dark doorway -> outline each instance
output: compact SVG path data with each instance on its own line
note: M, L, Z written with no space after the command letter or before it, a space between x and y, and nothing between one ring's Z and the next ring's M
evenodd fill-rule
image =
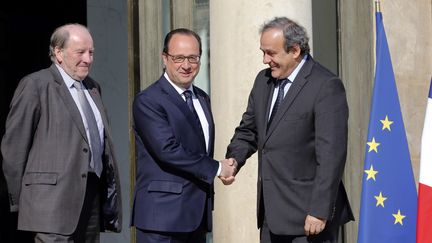
M87 19L87 5L86 0L67 0L21 1L5 0L0 2L0 138L3 137L6 119L9 109L9 105L15 89L20 79L30 73L49 66L51 62L48 56L50 34L51 35L55 28L66 23L78 23L86 25ZM2 170L0 172L0 242L4 243L15 242L33 242L28 233L16 231L17 219L17 213L9 213L9 207L6 184ZM0 156L0 166L3 160Z

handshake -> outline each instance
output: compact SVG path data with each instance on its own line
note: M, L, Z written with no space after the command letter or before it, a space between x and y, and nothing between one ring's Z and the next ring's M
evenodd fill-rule
M234 182L236 173L237 173L238 164L236 160L233 158L228 158L230 159L225 159L220 161L221 165L221 169L220 173L219 178L225 186L226 185L230 185Z

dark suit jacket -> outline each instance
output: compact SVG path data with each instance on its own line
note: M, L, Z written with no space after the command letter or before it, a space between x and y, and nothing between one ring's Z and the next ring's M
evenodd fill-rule
M266 129L275 79L271 77L270 69L263 70L258 74L250 94L247 108L227 150L227 157L234 157L242 166L252 154L258 150L259 171L258 180L258 227L262 226L264 211L269 228L273 233L283 235L304 235L304 226L306 215L310 215L329 220L328 227L345 223L353 218L343 185L341 181L346 158L348 109L344 87L340 79L309 57L293 82L270 126Z
M72 234L76 228L84 200L90 156L89 145L80 113L57 68L53 64L50 68L44 69L23 78L17 88L12 100L6 126L6 132L2 141L1 150L3 157L3 169L7 181L10 199L10 204L13 211L19 210L18 229L30 231L63 234ZM105 221L103 227L108 230L121 231L121 203L119 179L110 131L106 113L100 95L100 89L97 83L90 78L86 78L84 82L101 114L105 130L105 144L103 156L104 168L102 179L103 191L100 197L104 203L102 219Z
M214 127L209 98L201 89L194 87L194 92L198 98L209 123L210 136L209 149L207 154L204 138L199 132L199 128L193 115L186 103L170 83L162 76L161 78L136 96L133 106L133 111L136 145L136 149L138 157L135 195L132 213L132 225L145 230L172 232L190 232L198 228L205 214L207 218L207 229L211 230L213 199L213 182L219 166L218 162L213 159Z

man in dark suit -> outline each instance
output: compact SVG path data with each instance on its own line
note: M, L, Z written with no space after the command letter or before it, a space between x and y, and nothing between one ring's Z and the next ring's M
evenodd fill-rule
M53 63L50 67L28 75L21 80L14 94L6 124L6 131L2 141L1 148L3 159L3 168L8 187L11 211L18 211L18 230L35 232L35 242L99 242L99 234L100 230L121 231L121 220L120 183L106 111L103 106L99 86L94 80L87 76L93 61L93 40L86 27L78 24L67 24L56 29L51 37L50 56Z
M214 126L209 97L205 92L192 84L200 69L201 43L200 37L193 31L186 29L176 29L167 34L165 38L162 56L166 72L158 80L136 96L133 106L133 112L137 155L138 153L135 196L132 214L132 225L137 228L137 242L144 243L206 243L206 232L212 230L213 184L215 176L223 177L225 181L230 181L236 169L236 164L229 160L217 161L213 159L214 131Z
M258 73L250 95L247 108L227 150L227 158L234 158L241 167L250 156L258 150L258 160L259 164L257 206L258 226L261 230L261 242L266 243L293 242L297 243L308 242L337 242L338 227L353 218L344 187L341 181L346 158L348 109L344 87L340 79L315 61L309 54L308 38L305 29L288 18L276 18L262 26L261 32L260 48L263 53L263 62L270 67Z

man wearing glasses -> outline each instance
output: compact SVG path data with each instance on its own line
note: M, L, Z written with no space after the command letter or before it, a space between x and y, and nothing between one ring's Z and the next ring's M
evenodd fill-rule
M209 97L204 91L193 85L193 81L199 71L200 66L201 46L200 37L193 31L186 29L176 29L167 34L165 38L163 51L162 55L165 71L161 78L136 96L133 106L134 125L137 156L137 171L135 196L132 214L132 225L137 228L137 242L154 243L174 242L185 243L206 243L206 232L211 231L213 200L213 184L215 176L219 176L225 184L230 184L233 180L237 164L232 160L226 160L218 161L213 159L214 133L214 125L211 110Z

